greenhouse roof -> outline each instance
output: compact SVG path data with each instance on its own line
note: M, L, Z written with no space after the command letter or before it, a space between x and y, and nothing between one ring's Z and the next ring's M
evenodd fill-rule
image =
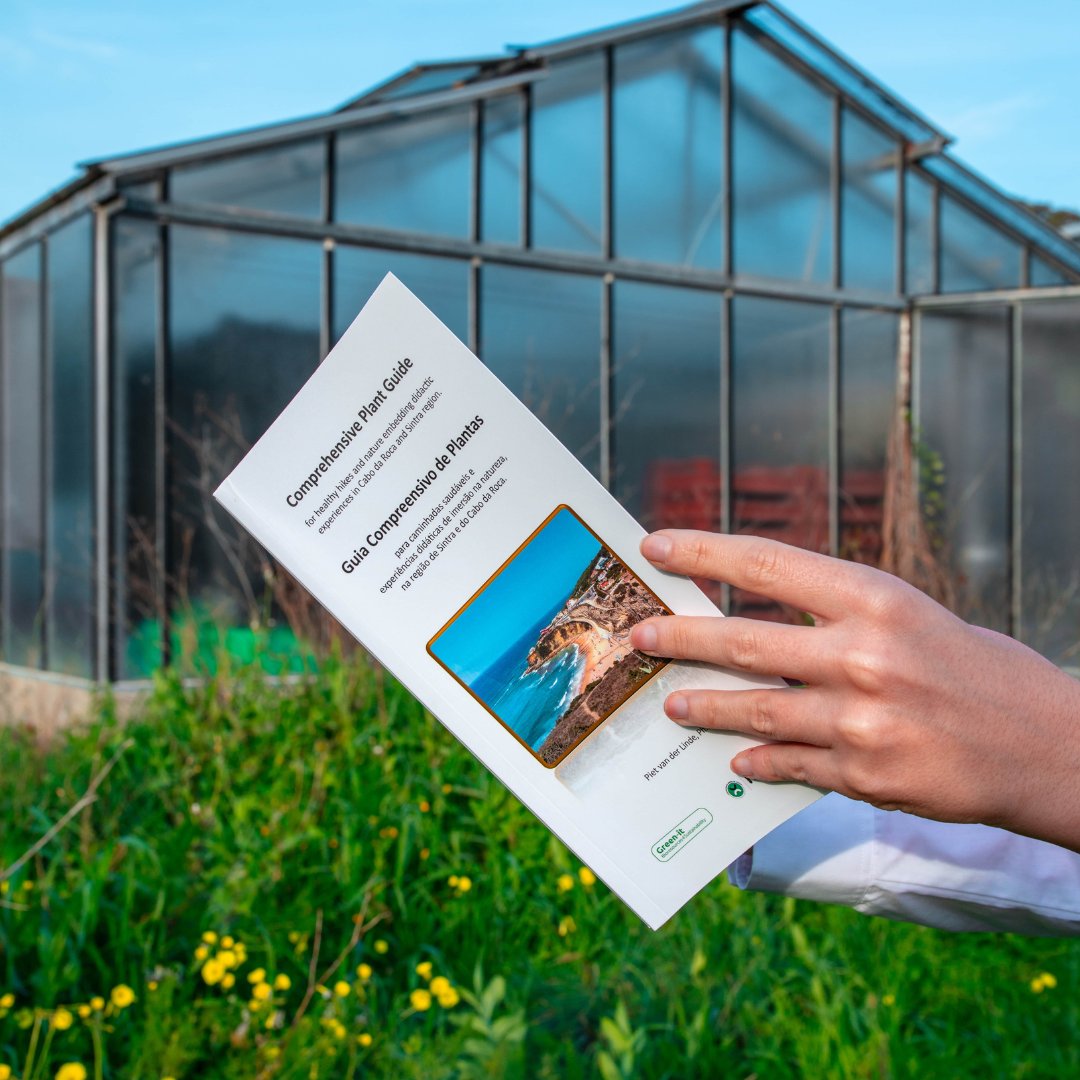
M104 176L132 178L166 167L271 145L489 96L545 77L550 60L672 30L715 21L732 14L742 14L747 25L786 52L795 64L833 87L843 97L859 106L903 141L907 158L920 164L930 174L1074 271L1080 272L1080 251L1045 221L945 152L953 139L817 35L773 0L706 0L686 7L533 46L509 47L504 54L416 64L324 114L82 162L83 174L0 227L0 239L73 193Z

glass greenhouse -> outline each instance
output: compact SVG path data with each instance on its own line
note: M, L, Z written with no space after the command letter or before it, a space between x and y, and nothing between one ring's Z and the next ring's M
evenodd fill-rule
M74 180L0 228L0 657L9 676L138 681L191 645L222 644L242 658L257 632L290 644L242 540L209 498L213 488L301 385L388 269L410 286L645 524L756 532L868 562L880 557L891 425L910 395L913 453L927 516L965 614L1023 638L1065 666L1075 664L1080 630L1080 489L1066 480L1080 457L1080 249L951 155L948 137L774 4L713 0L661 16L497 56L419 65L324 115L88 163ZM774 615L759 598L740 596L735 609Z

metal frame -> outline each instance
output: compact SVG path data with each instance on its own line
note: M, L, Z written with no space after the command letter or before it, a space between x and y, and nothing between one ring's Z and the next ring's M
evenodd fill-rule
M600 283L600 474L610 488L618 463L614 380L615 284L627 281L705 290L716 295L720 306L720 429L721 527L734 527L732 378L734 298L745 295L825 305L829 310L828 408L829 548L836 553L841 541L843 313L847 308L912 313L913 409L917 410L921 311L980 303L1008 303L1012 312L1010 370L1012 403L1010 625L1019 627L1021 390L1023 302L1080 296L1080 286L913 297L905 294L907 168L915 168L933 191L930 225L935 293L940 288L941 248L940 205L943 191L1020 244L1024 286L1035 255L1063 273L1080 276L1080 269L1068 269L1050 249L917 164L924 156L941 155L949 139L769 0L709 0L669 14L476 61L490 66L474 83L388 102L378 97L422 71L458 65L461 61L418 66L381 84L332 113L108 159L87 166L87 173L0 228L0 261L41 240L43 282L47 273L48 234L82 212L93 213L93 288L95 563L95 673L101 682L117 675L117 638L112 619L112 416L112 297L111 218L119 212L156 222L161 246L156 280L155 409L156 545L161 567L162 652L168 660L171 562L168 510L171 495L170 376L170 224L182 224L307 240L321 244L320 351L325 356L334 339L334 251L344 245L456 258L468 264L468 337L474 351L482 349L481 279L485 265L502 265L585 275ZM723 27L721 224L724 232L719 270L650 263L619 257L615 234L614 117L616 106L615 47L641 38L702 25ZM732 34L740 26L830 97L832 128L829 152L832 262L829 286L761 279L738 273L734 257L734 87ZM471 120L468 238L436 237L334 221L337 133L455 106L469 107ZM533 83L547 76L550 61L593 51L604 53L600 255L535 250L532 235L533 153ZM156 199L123 192L122 183L192 162L203 162L313 138L323 139L325 151L321 214L314 219L172 202L162 182ZM852 288L845 281L843 262L843 117L845 108L887 135L897 146L894 291L880 294ZM485 102L504 94L521 95L520 239L517 245L487 243L482 231ZM768 32L737 20L739 13L756 6L768 8L901 113L926 127L931 137L918 144L905 143L897 129ZM43 381L42 408L43 469L49 468L48 388ZM41 349L47 359L48 297L43 295ZM43 499L42 547L47 548L47 491ZM47 633L42 625L42 665L46 664ZM43 550L43 594L48 571ZM995 199L1001 195L975 176Z

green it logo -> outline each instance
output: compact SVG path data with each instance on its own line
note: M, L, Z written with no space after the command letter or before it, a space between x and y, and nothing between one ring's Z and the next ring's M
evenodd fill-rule
M743 796L745 790L741 784L735 781L731 781L726 786L726 790L728 795L734 798L739 798Z

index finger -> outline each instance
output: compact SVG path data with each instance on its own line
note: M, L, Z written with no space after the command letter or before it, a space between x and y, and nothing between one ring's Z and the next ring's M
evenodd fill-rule
M866 567L794 547L780 542L753 536L718 534L692 530L662 530L643 538L640 551L658 568L675 573L724 582L828 619L834 619L865 605L867 586Z

